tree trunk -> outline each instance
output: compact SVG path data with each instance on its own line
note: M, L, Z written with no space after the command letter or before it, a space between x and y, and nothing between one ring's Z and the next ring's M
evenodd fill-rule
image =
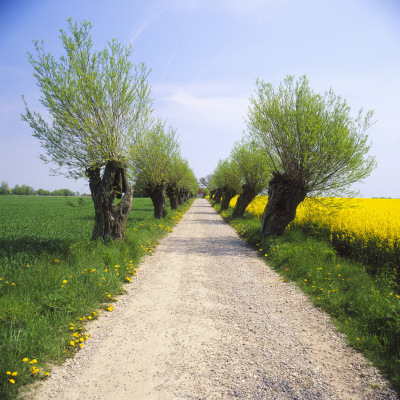
M228 190L224 190L222 194L221 206L220 210L227 210L229 207L230 202L232 199L236 194L236 192Z
M166 187L164 183L160 185L152 186L146 186L146 191L153 203L154 209L154 216L157 220L165 217L167 213L166 212Z
M281 236L288 224L295 219L297 206L305 199L307 192L305 188L295 183L285 174L274 172L274 176L269 183L268 195L269 195L268 201L262 217L260 232L267 236L272 235Z
M133 193L133 189L128 180L124 165L116 161L108 161L106 165L102 177L100 167L94 167L87 170L86 172L89 179L89 185L95 210L95 223L92 234L91 240L102 239L105 241L116 240L125 240L126 224L132 204ZM121 199L118 205L114 204L115 197Z
M214 195L213 199L215 204L220 204L222 195L222 191L221 189L217 189Z
M233 219L234 218L242 218L247 207L253 200L256 196L257 194L256 190L245 184L245 185L242 186L243 190L242 194L238 197L236 205L232 214Z
M166 192L170 200L170 205L172 210L173 209L174 210L178 208L178 191L177 189L173 187L168 185L167 190L167 192Z

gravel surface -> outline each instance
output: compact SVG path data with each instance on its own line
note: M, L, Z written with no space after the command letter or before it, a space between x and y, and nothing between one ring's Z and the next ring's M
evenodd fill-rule
M35 399L119 399L197 399L394 399L398 398L378 372L365 358L346 345L342 335L335 330L327 316L313 306L294 284L283 282L236 233L230 226L225 223L205 199L197 199L172 232L162 240L153 255L146 257L140 265L136 278L126 288L128 293L120 297L113 312L102 314L99 319L90 324L89 332L91 336L84 348L60 367L55 367L49 379L36 389ZM33 399L32 392L26 398Z

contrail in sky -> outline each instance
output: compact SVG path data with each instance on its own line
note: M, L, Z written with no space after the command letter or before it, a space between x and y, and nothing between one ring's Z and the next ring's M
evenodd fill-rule
M244 34L242 32L241 36L235 39L215 58L211 61L203 68L196 74L195 78L199 79L201 75L209 70L228 54L230 53L232 49L239 48L239 43L243 41ZM271 18L276 11L290 0L277 0L279 1L270 2L271 6L268 8L267 12L252 25L247 29L247 33L256 27L264 23L267 19Z
M161 84L165 77L167 73L172 60L179 44L185 27L186 25L192 10L197 0L193 0L193 1L187 13L183 24L180 31L173 50L171 53L165 69L163 74L159 82L159 84Z
M130 37L129 43L133 43L147 27L161 16L164 12L164 11L170 7L173 1L171 0L169 1L155 1L147 7L146 11L141 23L135 33Z

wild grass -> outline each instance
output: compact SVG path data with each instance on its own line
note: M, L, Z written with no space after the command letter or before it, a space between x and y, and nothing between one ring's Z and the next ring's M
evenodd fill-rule
M65 358L71 356L84 346L88 337L85 333L86 324L103 312L111 312L117 295L123 293L123 284L133 281L139 261L143 255L151 253L161 237L170 231L188 207L189 202L176 211L169 211L167 217L161 220L154 219L151 199L134 199L131 213L128 221L126 242L107 243L89 241L94 221L93 205L72 207L67 205L65 198L0 196L0 399L11 399L16 397L21 387L47 376L49 365L62 362Z
M232 209L222 212L223 218L230 223L243 238L259 252L260 257L282 275L282 279L297 282L298 286L309 296L316 306L328 312L339 329L346 334L349 344L366 355L391 381L394 388L400 393L400 300L399 287L390 279L386 279L384 275L371 277L366 267L355 261L339 256L331 243L320 237L307 235L300 229L292 227L281 237L266 237L259 234L261 224L258 218L248 213L241 219L231 219Z

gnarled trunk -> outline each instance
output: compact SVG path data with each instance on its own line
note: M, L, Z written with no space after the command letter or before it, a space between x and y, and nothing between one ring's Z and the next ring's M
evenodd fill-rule
M232 216L234 218L242 218L247 207L253 200L256 197L257 193L255 189L246 184L245 183L242 187L243 189L242 194L238 197L236 205L233 211Z
M126 224L132 204L133 193L133 189L128 180L124 165L120 162L116 161L108 161L101 177L101 167L93 167L87 170L86 173L89 179L89 185L95 209L95 225L92 234L91 240L102 239L106 241L115 240L125 240ZM118 205L114 203L115 198L121 199Z
M161 185L150 186L146 186L146 192L152 200L154 208L154 217L158 219L164 218L167 214L166 209L166 184L159 184Z
M222 193L221 207L220 210L227 210L229 207L230 202L232 199L236 194L236 192L225 188Z
M171 209L177 209L178 207L178 191L176 188L169 185L168 185L166 193L170 200L170 203Z
M269 195L268 201L262 217L260 232L267 236L272 235L282 235L285 229L291 221L293 221L296 215L297 206L305 199L307 192L305 188L292 181L287 175L274 172L274 176L269 183L268 195Z
M215 204L220 204L222 195L222 189L220 189L218 188L215 192L213 199L213 200Z

